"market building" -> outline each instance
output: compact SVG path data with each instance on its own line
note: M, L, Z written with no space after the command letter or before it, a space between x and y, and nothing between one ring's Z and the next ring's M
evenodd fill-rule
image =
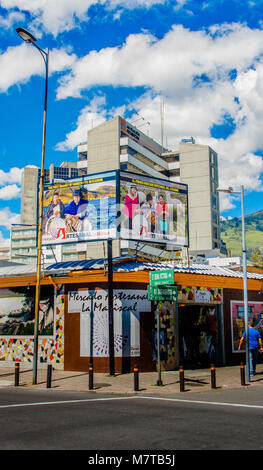
M142 259L120 257L113 260L115 371L119 373L130 372L137 363L142 371L156 371L156 333L155 304L147 299L147 288L149 281L149 272L169 268L174 270L174 282L178 288L178 302L161 302L161 351L162 369L167 370L176 369L182 361L186 367L203 367L215 363L220 366L235 364L244 358L244 352L238 352L236 344L243 330L244 321L243 296L243 272L206 265L177 265L166 263L151 263ZM108 303L108 276L106 259L101 259L56 263L46 267L41 277L41 295L39 317L39 342L38 359L41 364L52 364L55 369L87 371L92 357L95 372L109 372ZM0 268L0 359L2 365L9 366L17 361L27 367L33 361L34 295L36 280L35 267L30 265L14 265ZM263 272L248 272L248 291L249 313L260 323L263 312Z

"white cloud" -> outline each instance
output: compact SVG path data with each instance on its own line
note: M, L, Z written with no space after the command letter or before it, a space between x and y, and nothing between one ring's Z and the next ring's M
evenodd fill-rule
M13 0L0 0L0 5L7 10L16 8L21 12L30 14L31 22L28 26L32 32L43 30L56 36L62 32L69 31L78 26L80 22L89 21L88 12L91 6L96 4L105 6L106 10L111 11L120 7L124 9L149 8L156 4L163 4L169 0L73 0Z
M6 9L17 8L21 11L29 13L31 17L31 22L28 29L34 30L36 28L40 29L41 28L47 32L57 36L58 33L64 31L68 31L74 28L76 24L75 23L76 18L83 21L88 18L86 15L89 8L92 4L97 3L97 0L73 0L56 0L56 3L52 0L1 0L0 5Z
M81 96L81 91L95 85L143 86L163 91L166 95L176 97L181 101L193 91L193 79L198 76L206 75L208 79L207 86L212 86L212 81L229 81L228 73L232 70L243 71L250 65L263 50L263 32L235 25L226 32L214 37L203 31L191 31L181 26L175 26L160 41L149 34L143 34L129 35L121 47L104 48L97 52L93 51L73 63L72 71L61 80L61 84L58 90L58 98L65 98L69 96Z
M114 9L121 6L122 7L127 9L144 8L150 8L154 5L159 4L163 4L167 2L167 0L108 0L108 2L103 2L107 4L110 9ZM183 0L178 0L181 1Z
M2 186L6 184L15 183L21 184L22 172L23 170L19 168L15 167L13 167L8 172L4 172L1 168L0 171L0 186Z
M71 72L62 78L57 93L58 99L64 99L70 96L79 97L89 88L107 85L131 87L144 86L148 91L127 106L127 110L136 112L150 122L151 136L160 140L160 89L165 97L165 140L170 148L177 148L179 141L182 137L195 136L197 142L210 145L219 153L220 171L220 186L224 185L236 187L242 184L248 189L262 191L263 162L258 150L263 149L263 59L261 55L263 50L263 31L259 29L252 30L246 26L237 24L225 25L215 25L208 33L204 31L190 31L180 26L175 26L160 41L148 34L130 35L122 46L102 49L98 52L94 51L74 62ZM224 125L227 117L232 123L232 133L225 139L211 139L211 130L214 125ZM98 114L105 119L105 109L101 109ZM82 114L82 125L85 118Z
M235 208L235 204L233 203L233 199L231 196L224 194L220 194L220 210L221 212L228 211L234 208ZM222 220L226 220L226 219L222 217Z
M11 185L8 185L1 188L0 189L0 200L9 200L18 198L21 194L21 188L20 188L15 184Z
M4 171L0 169L0 200L7 200L16 199L20 197L21 193L21 185L22 175L23 169L18 168L13 166L8 172L4 172Z
M57 91L57 98L80 97L88 89L100 86L144 87L148 91L126 108L142 115L149 122L152 137L160 139L160 89L165 97L165 139L171 148L176 148L181 138L193 135L197 142L211 145L218 152L220 160L220 179L222 184L234 186L244 184L247 189L262 190L262 158L259 151L263 149L263 62L263 31L240 24L215 25L208 30L191 31L179 25L175 26L160 40L147 33L129 35L124 43L118 47L110 47L91 52L87 55L78 59L71 51L64 49L50 51L50 73L70 71L61 78ZM42 29L55 35L78 26L80 21L87 21L90 6L99 3L118 18L123 10L141 7L148 8L156 4L164 4L166 0L77 0L59 0L55 2L48 0L0 0L0 5L9 12L5 24L14 20L11 14L16 7L20 13L30 13L32 26L40 33ZM0 91L7 91L10 86L28 81L32 75L44 75L41 56L31 47L22 43L19 47L8 48L0 57ZM57 150L69 150L86 138L88 128L92 122L96 125L110 116L115 110L108 110L106 102L96 107L94 103L87 106L82 110L74 128L66 136L65 141L57 144ZM233 123L233 133L225 139L213 139L210 132L214 125L224 124L226 114ZM185 6L186 0L178 0L176 6Z
M65 141L58 143L55 150L63 151L72 150L79 144L87 141L87 134L88 130L100 124L106 120L106 111L105 106L106 104L105 97L101 96L97 96L91 101L90 105L86 106L81 112L78 118L76 128L72 131L67 134Z
M10 238L6 239L6 237L5 239L1 231L0 232L0 246L1 248L10 246Z
M0 209L0 226L2 226L9 229L11 225L12 224L16 224L20 223L20 214L16 214L10 211L11 210L7 207Z
M6 17L0 15L0 27L3 29L9 29L13 27L14 23L21 22L22 22L25 20L25 16L23 13L15 11L10 11L12 12L8 13Z
M0 54L0 68L1 72L0 77L0 92L5 92L13 85L21 83L25 83L34 75L44 75L44 67L43 60L39 53L32 47L23 42L21 45L14 47L9 47L4 53ZM63 48L59 50L55 49L50 51L49 69L50 75L53 73L69 69L73 64L75 60L75 55Z
M29 47L24 43L17 47L9 47L4 53L0 55L0 67L1 71L0 78L0 92L6 92L10 86L19 83L24 83L29 80L32 75L37 74L43 74L43 66L41 63L41 58L35 52L32 47Z
M49 53L49 72L50 74L58 72L61 72L70 69L74 63L76 59L76 55L71 52L70 48L62 48L60 49L52 49Z
M88 132L91 129L103 123L108 119L112 118L117 115L124 115L125 111L125 106L116 107L109 110L106 109L107 107L105 96L101 95L96 95L87 106L82 109L77 120L76 127L73 131L69 132L66 136L66 139L56 145L56 150L63 151L74 150L79 143L87 142Z

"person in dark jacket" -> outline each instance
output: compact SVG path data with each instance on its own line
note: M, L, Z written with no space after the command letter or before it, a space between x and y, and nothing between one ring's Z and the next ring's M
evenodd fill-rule
M59 218L64 218L65 214L65 207L63 203L59 197L59 193L55 192L53 195L52 201L51 202L48 207L47 214L47 219L48 219L52 216L61 217Z
M249 321L248 329L249 347L250 369L250 376L254 376L256 373L256 366L257 362L258 350L260 349L261 352L263 352L262 343L261 337L257 329L255 328L256 324L252 319L251 321ZM242 337L241 337L238 349L240 351L242 345L244 341L246 336L246 332L244 330Z
M65 210L65 214L66 214L70 216L74 216L77 218L81 220L86 216L87 212L88 201L86 199L82 198L82 195L80 190L75 190L73 194L73 200L66 206ZM71 218L73 217L68 217Z
M73 194L73 200L67 205L65 209L65 213L67 220L67 226L70 231L77 231L77 232L81 230L81 221L87 216L88 210L88 201L83 198L80 190L75 190Z

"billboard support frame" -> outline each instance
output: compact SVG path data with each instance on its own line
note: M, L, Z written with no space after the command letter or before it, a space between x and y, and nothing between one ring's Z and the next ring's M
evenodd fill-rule
M114 346L114 320L113 297L113 276L112 243L112 239L107 239L107 246L108 268L108 312L109 334L109 368L110 376L115 376L115 369Z

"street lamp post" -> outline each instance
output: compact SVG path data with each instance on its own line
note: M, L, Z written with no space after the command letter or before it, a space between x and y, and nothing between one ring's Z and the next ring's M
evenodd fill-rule
M228 189L217 189L218 192L223 192L231 194L236 194L240 195L241 200L242 220L242 242L243 264L243 292L244 314L245 325L246 345L246 362L247 382L250 383L250 372L249 349L249 345L248 322L248 302L247 279L247 260L246 251L245 228L244 204L244 188L242 184L241 191L233 191L233 188L229 187Z
M39 191L38 214L38 222L37 245L37 271L35 297L35 314L34 337L33 373L33 378L32 383L37 384L37 373L38 351L38 341L39 311L40 289L41 265L42 239L43 202L44 184L44 171L45 153L46 131L47 98L48 84L48 66L49 50L45 51L40 48L36 43L36 38L29 32L23 28L17 28L16 30L20 37L26 42L33 45L40 52L45 64L45 90L44 103L43 126L42 151L40 182Z

